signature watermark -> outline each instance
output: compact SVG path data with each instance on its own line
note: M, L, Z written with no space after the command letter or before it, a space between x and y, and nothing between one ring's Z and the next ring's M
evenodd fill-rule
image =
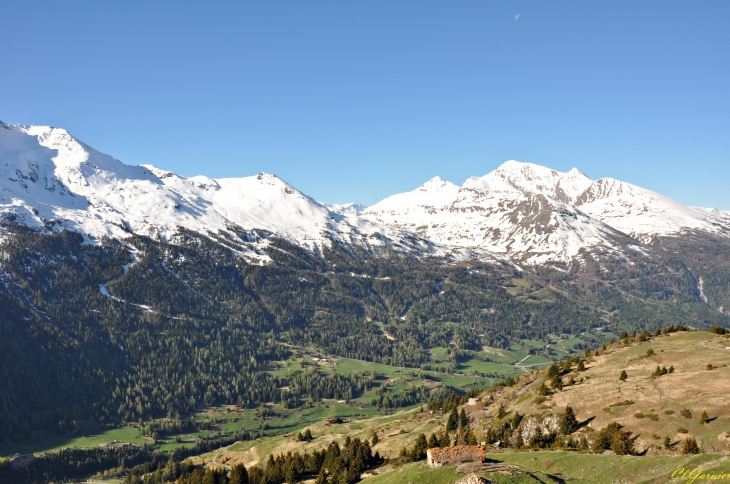
M690 484L696 481L729 480L730 480L730 472L705 472L701 467L689 468L680 467L672 473L671 478L674 481L685 481Z

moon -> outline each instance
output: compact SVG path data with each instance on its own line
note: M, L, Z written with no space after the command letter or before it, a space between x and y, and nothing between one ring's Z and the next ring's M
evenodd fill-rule
M520 14L516 14L518 15L515 15L515 20L519 20L520 16Z

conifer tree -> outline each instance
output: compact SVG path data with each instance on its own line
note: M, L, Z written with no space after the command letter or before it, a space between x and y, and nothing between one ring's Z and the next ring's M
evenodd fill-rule
M373 447L378 444L379 440L379 438L377 432L373 434L372 439L372 445Z
M559 391L562 391L563 387L563 384L562 380L559 375L555 375L552 379L551 381L551 385L552 389Z
M663 442L664 449L666 450L670 450L672 446L669 436L666 436Z
M497 411L496 418L501 420L503 418L506 416L506 410L503 404L500 403L500 404Z
M246 469L244 465L238 464L231 469L229 480L229 484L249 484L248 474Z
M450 432L451 431L456 430L458 427L458 415L456 409L454 408L449 414L446 426L446 430Z
M320 470L317 479L316 478L315 484L327 484L327 476L325 467L323 465Z
M440 442L438 436L434 433L429 436L428 443L428 448L435 448L440 447Z
M708 421L709 417L706 411L703 411L700 418L700 424L706 424Z
M462 408L459 414L459 427L462 428L468 427L469 420L465 413L464 409Z
M550 394L550 390L547 387L544 382L543 382L539 388L538 391L539 395L544 396L546 396Z
M569 404L566 408L565 413L561 417L559 424L560 432L565 435L569 435L573 433L578 427L578 422L576 417L574 411Z
M451 440L447 431L445 429L441 436L440 441L440 447L447 447L451 446Z
M620 375L619 378L620 381L626 381L627 377L628 379L627 374L625 370L622 370Z
M580 372L585 371L585 367L583 359L581 359L578 364L577 368L578 369L576 370Z
M700 454L700 449L698 445L696 440L692 437L687 437L683 443L682 450L681 448L681 453L685 455L690 454Z

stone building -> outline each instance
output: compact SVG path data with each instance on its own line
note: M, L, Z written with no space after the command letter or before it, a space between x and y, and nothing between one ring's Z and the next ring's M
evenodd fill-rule
M479 446L452 446L441 448L432 448L427 450L427 462L430 468L437 468L443 465L456 465L471 462L483 462L486 456L486 448Z

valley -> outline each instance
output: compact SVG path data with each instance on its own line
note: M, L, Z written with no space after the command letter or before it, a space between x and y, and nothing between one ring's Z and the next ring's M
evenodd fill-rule
M129 166L80 142L62 128L0 124L0 366L0 469L10 469L17 453L22 455L17 483L89 477L155 484L205 467L227 469L238 462L263 470L270 457L301 448L321 452L324 444L382 437L365 460L378 471L366 479L391 483L397 474L429 483L430 476L455 477L453 468L426 472L411 448L420 434L442 432L449 414L442 407L471 396L484 404L470 418L471 433L450 434L454 441L487 442L491 453L506 453L492 446L516 428L494 420L496 391L507 410L521 415L559 413L570 403L596 432L613 421L631 430L634 447L646 450L642 465L676 454L684 435L694 435L706 453L725 453L723 386L714 380L726 370L722 336L705 330L730 327L730 218L726 212L688 207L649 190L608 178L592 180L575 169L565 173L511 160L485 176L469 178L460 186L435 178L411 192L394 195L372 206L321 204L271 173L236 179L181 176L149 165ZM495 482L564 479L548 466L520 476L494 477ZM676 414L688 409L696 421L700 394L712 423L682 422ZM559 392L543 376L557 362L568 367ZM537 441L529 453L565 452L569 444ZM523 469L535 467L514 453L508 454ZM585 454L570 452L555 458L568 461ZM622 368L629 374L623 385L615 383ZM296 439L307 429L315 438ZM582 427L577 436L594 438ZM658 445L669 437L670 450Z

